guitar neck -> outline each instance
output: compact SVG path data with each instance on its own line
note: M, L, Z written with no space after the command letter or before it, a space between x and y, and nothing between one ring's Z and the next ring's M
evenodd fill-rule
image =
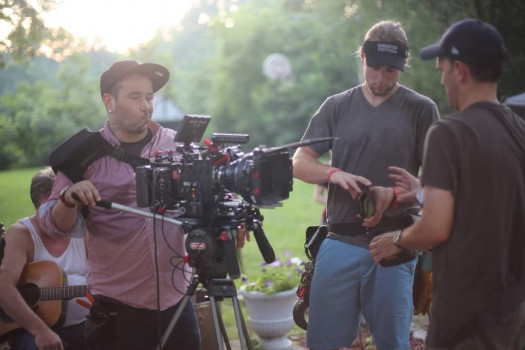
M83 285L79 285L75 286L68 286L50 287L46 287L40 288L40 300L43 301L49 300L70 299L80 297L84 297L87 292L87 286Z

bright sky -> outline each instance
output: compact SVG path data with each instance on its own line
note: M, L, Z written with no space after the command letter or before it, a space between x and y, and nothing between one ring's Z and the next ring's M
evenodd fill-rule
M193 5L193 0L59 0L55 10L43 16L48 27L63 27L76 38L86 38L88 43L99 42L109 50L124 53L130 48L135 47L152 39L159 28L176 26L185 13Z

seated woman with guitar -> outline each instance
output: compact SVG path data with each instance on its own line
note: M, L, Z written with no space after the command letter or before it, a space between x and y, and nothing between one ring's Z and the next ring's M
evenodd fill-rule
M86 285L87 259L85 237L67 237L56 239L44 234L37 221L36 214L22 219L8 228L5 235L6 248L0 275L0 345L2 349L87 349L83 335L83 325L89 310L76 302L75 298L85 296L87 291ZM31 180L30 196L37 211L40 205L46 202L53 187L55 176L51 168L45 168L37 173Z

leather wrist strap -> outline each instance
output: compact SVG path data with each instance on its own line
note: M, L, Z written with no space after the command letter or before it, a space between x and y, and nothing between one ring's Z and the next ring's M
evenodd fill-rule
M395 234L394 234L393 238L393 242L397 247L401 249L406 249L401 246L401 241L404 230L405 229L401 229L400 231Z
M69 186L67 186L61 190L60 193L60 197L59 195L60 200L63 204L69 208L73 208L77 206L74 204L72 204L66 201L65 196L65 194L69 188Z

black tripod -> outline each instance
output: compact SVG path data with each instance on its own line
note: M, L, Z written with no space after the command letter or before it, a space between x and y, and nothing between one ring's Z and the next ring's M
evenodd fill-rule
M223 337L225 341L227 349L231 349L229 344L227 335L222 323L217 306L217 298L222 301L222 298L232 298L232 299L241 349L253 350L248 334L245 322L244 321L241 308L237 297L237 293L235 285L231 279L223 278L209 279L207 283L200 280L198 275L194 275L192 282L188 287L185 295L162 337L159 345L158 350L162 350L164 347L180 317L181 314L190 298L195 294L197 288L200 283L207 289L211 307L216 338L219 350L223 350Z

